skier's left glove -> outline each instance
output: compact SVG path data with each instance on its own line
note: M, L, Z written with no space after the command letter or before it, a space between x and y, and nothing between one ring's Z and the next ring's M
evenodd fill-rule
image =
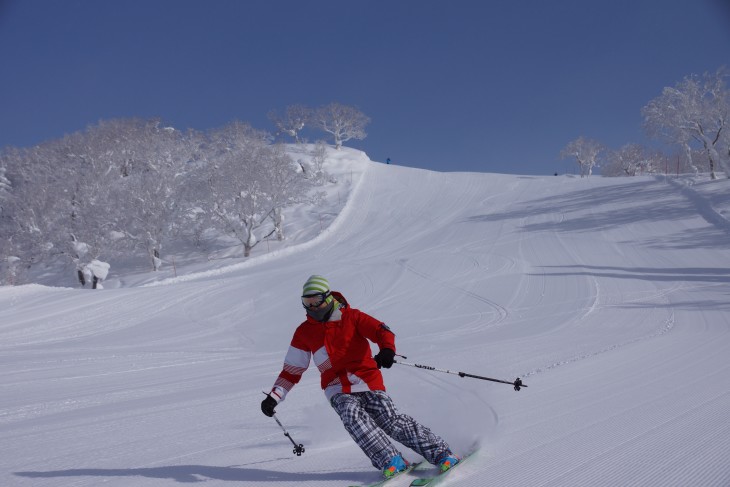
M374 356L374 360L376 361L378 368L389 368L393 366L395 354L394 350L387 348L383 348Z

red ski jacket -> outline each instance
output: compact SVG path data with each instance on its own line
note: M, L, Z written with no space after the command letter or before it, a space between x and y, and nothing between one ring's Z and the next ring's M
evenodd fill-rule
M338 292L331 293L340 304L340 314L339 319L321 323L310 317L296 329L284 361L283 369L276 380L270 395L279 402L283 401L286 395L300 380L302 375L308 368L312 357L321 374L321 386L328 400L338 393L362 392L370 390L385 390L382 375L372 355L369 340L377 344L381 348L389 348L395 351L395 336L384 323L356 309L350 308L344 297Z

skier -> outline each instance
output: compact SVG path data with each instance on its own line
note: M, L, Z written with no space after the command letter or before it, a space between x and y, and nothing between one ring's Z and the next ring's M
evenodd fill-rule
M385 324L359 310L351 308L341 293L331 290L327 279L319 275L311 275L303 286L302 303L306 311L307 318L296 330L285 358L283 369L276 380L271 391L261 403L262 412L271 418L275 413L275 408L300 379L310 363L312 357L321 374L321 386L328 400L339 416L349 434L368 457L375 468L382 470L384 478L389 478L406 469L409 464L388 437L408 446L444 472L460 461L445 441L409 416L398 412L391 398L386 392L380 367L389 368L394 364L395 350L395 335ZM379 351L373 358L368 340L378 344Z

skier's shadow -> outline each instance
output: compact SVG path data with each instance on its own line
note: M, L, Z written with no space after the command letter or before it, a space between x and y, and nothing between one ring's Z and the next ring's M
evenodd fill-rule
M91 468L48 471L35 471L15 472L14 475L29 478L86 477L143 477L159 479L169 479L182 483L192 483L213 480L260 483L273 482L356 481L366 482L373 479L373 471L355 471L319 472L314 473L300 472L286 472L251 468L196 465L179 465L148 468L114 469L97 469Z

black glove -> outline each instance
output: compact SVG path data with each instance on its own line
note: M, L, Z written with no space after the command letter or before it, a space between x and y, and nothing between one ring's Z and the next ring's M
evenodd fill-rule
M275 408L278 404L276 400L269 395L268 394L261 404L261 409L264 414L269 417L273 416L275 412Z
M392 349L387 348L383 348L374 356L374 360L376 361L378 368L389 368L393 365L394 361L395 353Z

